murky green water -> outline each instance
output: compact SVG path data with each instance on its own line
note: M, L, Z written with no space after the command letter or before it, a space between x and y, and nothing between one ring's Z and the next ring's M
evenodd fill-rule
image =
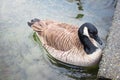
M77 0L1 0L0 5L0 80L93 80L96 78L97 70L98 68L91 69L80 67L73 66L65 64L51 60L49 60L45 53L47 52L35 41L33 37L33 33L32 29L28 27L27 22L28 21L34 18L46 19L57 20L55 21L65 22L70 24L79 25L79 26L85 22L90 22L94 24L98 28L100 37L105 41L106 36L110 26L111 26L112 18L114 12L115 0L81 0L80 2Z

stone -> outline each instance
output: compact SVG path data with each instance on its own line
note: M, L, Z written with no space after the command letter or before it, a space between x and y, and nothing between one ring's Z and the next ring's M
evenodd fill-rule
M104 78L109 79L116 80L120 80L120 8L119 10L120 6L120 0L118 0L115 13L114 12L114 17L112 25L109 32L107 40L107 44L103 52L103 56L101 61L100 64L100 68L98 73L98 77L100 80Z

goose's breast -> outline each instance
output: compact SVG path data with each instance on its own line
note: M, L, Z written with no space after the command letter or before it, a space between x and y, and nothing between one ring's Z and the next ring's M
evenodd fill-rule
M46 45L45 48L48 50L49 54L58 60L62 61L63 62L75 65L81 65L79 64L84 63L84 51L82 50L80 51L76 48L75 47L67 51L65 51L57 50L53 48Z

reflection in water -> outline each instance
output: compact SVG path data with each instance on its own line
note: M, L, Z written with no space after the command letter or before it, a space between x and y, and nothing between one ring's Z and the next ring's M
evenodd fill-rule
M85 15L81 14L76 14L78 15L74 18L78 19L83 17Z
M97 69L90 69L81 67L77 67L69 65L66 65L62 63L54 61L49 60L47 56L46 55L46 51L35 41L37 41L35 34L33 39L33 31L27 25L27 21L28 21L34 18L47 19L49 19L67 23L77 25L79 26L85 22L90 22L95 25L98 29L99 30L99 34L102 38L104 40L107 34L108 30L111 25L113 13L114 12L115 0L64 0L1 0L0 7L0 39L0 80L52 80L80 80L78 79L85 80L92 80L96 77ZM77 17L78 19L75 18Z
M83 10L82 4L80 0L65 0L67 1L73 3L71 2L76 2L77 6L78 6L78 10L82 10L81 11ZM75 18L78 19L80 19L81 18L85 15L80 13L78 14L77 14Z

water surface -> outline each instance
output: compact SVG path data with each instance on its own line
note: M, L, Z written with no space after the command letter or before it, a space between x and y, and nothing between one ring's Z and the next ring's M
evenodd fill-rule
M44 49L35 41L33 37L33 33L32 29L28 27L27 22L28 21L34 18L47 19L54 20L67 23L72 24L79 26L84 23L86 22L90 22L92 23L98 28L100 37L104 40L111 25L115 2L114 0L81 0L80 2L77 0L1 0L0 7L0 80L88 80L92 79L91 80L95 79L97 73L97 69L94 69L87 71L87 69L83 69L82 67L74 67L76 68L67 67L57 64L54 63L49 60L45 53L46 53Z

